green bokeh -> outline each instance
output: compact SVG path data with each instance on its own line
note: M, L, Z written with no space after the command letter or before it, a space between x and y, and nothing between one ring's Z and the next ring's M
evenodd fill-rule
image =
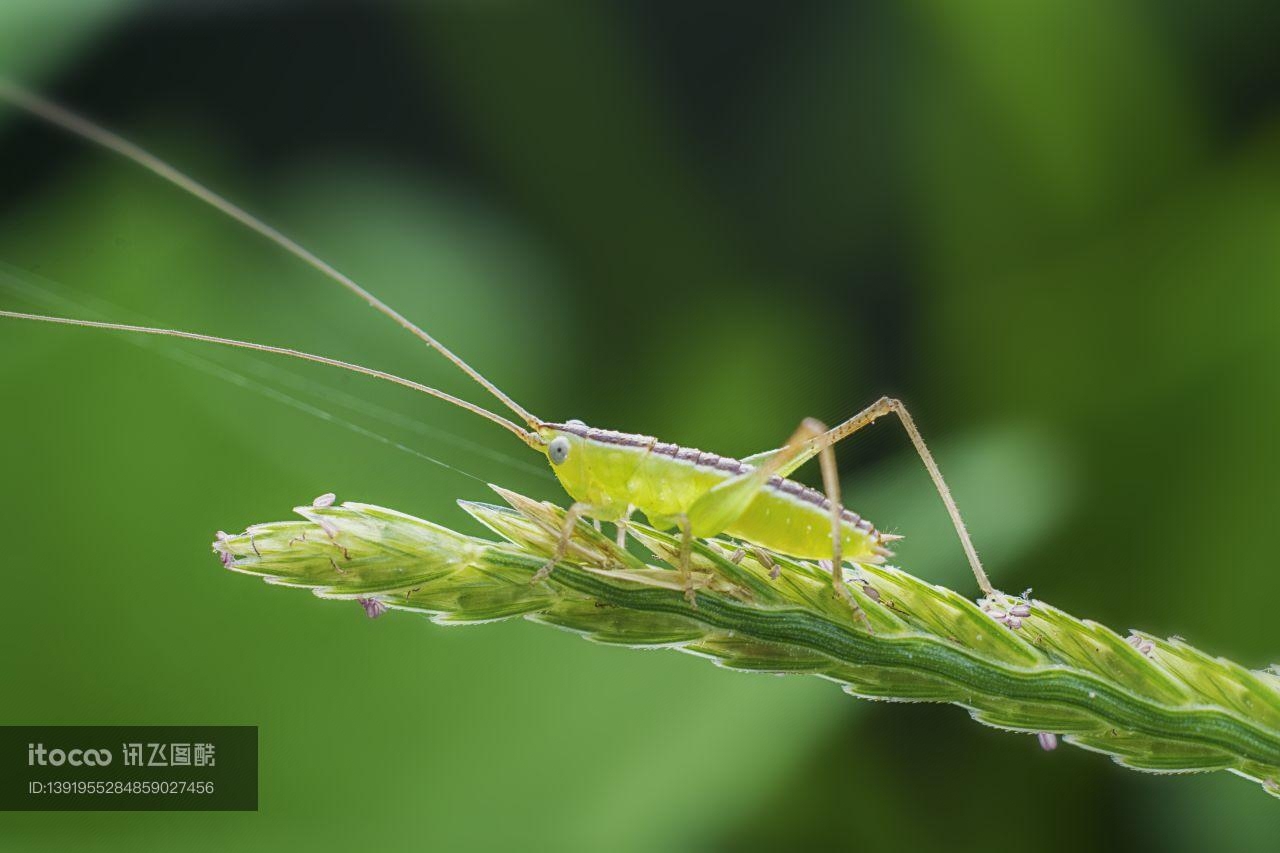
M885 392L906 398L932 441L996 581L1117 627L1177 634L1255 667L1278 657L1270 518L1279 503L1280 136L1275 14L1265 5L917 1L900 4L696 4L389 4L168 9L125 3L14 4L0 12L1 69L81 106L260 213L433 331L534 411L743 455L777 444L803 415L835 422ZM487 498L486 481L562 501L552 478L505 435L431 400L326 369L91 332L5 322L0 328L4 423L0 532L8 580L0 631L0 723L245 723L261 726L261 810L255 814L0 814L0 849L613 849L806 848L986 850L1003 839L1044 849L1265 849L1277 826L1275 802L1230 776L1145 777L1070 748L1043 755L1031 739L981 729L954 708L857 703L817 680L745 677L679 655L606 649L524 622L450 631L400 614L370 623L355 608L267 587L221 570L206 548L215 531L273 519L326 490L478 532L453 501ZM322 277L131 166L5 112L0 121L0 306L166 325L311 350L395 371L480 400L464 379ZM943 514L902 437L886 423L841 450L848 503L905 539L901 564L949 586L971 585Z

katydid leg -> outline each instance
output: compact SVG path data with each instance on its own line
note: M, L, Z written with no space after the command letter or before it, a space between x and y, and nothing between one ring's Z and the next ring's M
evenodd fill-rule
M785 476L804 462L888 414L896 415L928 473L936 490L943 502L977 582L984 594L991 595L995 592L983 567L953 497L933 456L904 404L898 399L882 397L846 421L806 442L800 452L787 453L788 447L752 458L777 462L780 476Z
M827 444L819 450L819 459L825 493L830 508L832 528L832 549L831 566L833 591L851 607L855 615L866 621L866 616L850 591L844 577L843 560L843 528L842 524L843 508L841 497L840 482L833 444ZM821 432L826 435L827 431L822 425Z

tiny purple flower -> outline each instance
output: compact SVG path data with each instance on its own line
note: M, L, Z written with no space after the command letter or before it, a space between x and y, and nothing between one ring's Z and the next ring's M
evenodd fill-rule
M312 506L318 508L324 508L331 507L334 503L336 499L335 493L330 492L321 495L315 498L312 503Z
M1058 746L1058 737L1055 733L1041 732L1036 735L1040 746L1044 751L1053 751Z
M235 557L227 550L220 550L219 555L220 561L224 568L230 568L234 563ZM219 544L225 544L230 538L228 534L224 531L220 530L216 532L216 539Z
M379 599L371 597L360 597L355 600L363 607L366 616L371 619L375 619L386 613L388 609L386 605Z

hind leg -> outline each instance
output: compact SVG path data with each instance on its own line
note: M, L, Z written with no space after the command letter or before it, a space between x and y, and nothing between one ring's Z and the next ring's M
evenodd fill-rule
M926 470L946 509L977 583L985 595L994 595L995 591L982 565L956 504L937 464L909 412L901 401L890 397L882 397L846 421L805 442L798 452L789 446L755 455L744 460L753 464L775 463L779 476L786 476L806 461L830 448L843 439L874 423L878 418L890 414L896 415Z
M831 564L833 589L837 596L843 599L852 609L855 616L866 622L866 616L850 591L844 577L843 562L843 531L842 522L843 510L839 477L833 445L829 443L819 451L819 459L825 493L831 510L832 536L832 551ZM826 428L822 426L822 432L826 433Z

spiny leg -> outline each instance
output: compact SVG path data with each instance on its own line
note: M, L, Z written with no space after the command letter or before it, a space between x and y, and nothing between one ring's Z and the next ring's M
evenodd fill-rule
M544 580L550 575L556 564L565 558L577 523L583 516L588 514L594 508L589 504L575 501L566 512L552 557L532 576L530 583L537 584Z
M892 413L897 416L918 454L947 510L977 582L984 594L990 596L996 594L983 567L951 493L933 457L905 406L900 400L883 396L853 417L809 442L810 457L815 452L822 453L844 438L873 423L881 416Z
M824 487L831 513L832 533L832 549L831 566L833 591L851 607L855 616L867 623L867 617L849 590L844 578L843 559L843 509L838 471L833 445L828 444L819 451L819 459ZM805 422L817 428L820 433L827 433L825 425L811 419Z

